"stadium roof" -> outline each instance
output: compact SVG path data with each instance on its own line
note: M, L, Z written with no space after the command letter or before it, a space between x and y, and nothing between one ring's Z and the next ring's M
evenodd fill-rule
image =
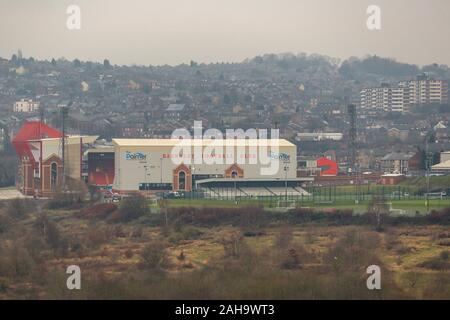
M68 135L70 136L66 136L66 142L70 144L71 142L75 141L75 143L78 143L81 138L84 144L89 144L93 143L97 140L99 136L81 135ZM38 141L47 142L53 142L57 140L58 144L61 139L62 138L45 138L41 139L32 139L28 141L34 142Z
M432 170L450 170L450 160L448 160L434 165L432 166L431 167Z
M63 134L59 131L46 125L46 124L39 121L32 121L30 122L25 122L22 127L14 137L13 142L23 142L36 139L47 138L61 138Z
M208 146L212 147L217 146L268 146L291 147L296 145L284 139L113 139L113 144L120 146L134 146L138 147L147 146L181 146L184 144L194 146Z

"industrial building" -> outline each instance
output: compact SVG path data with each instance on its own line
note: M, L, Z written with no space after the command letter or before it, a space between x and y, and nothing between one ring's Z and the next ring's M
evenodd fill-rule
M253 139L239 139L217 140L194 139L185 141L182 152L177 151L180 141L175 139L113 139L115 159L114 164L115 169L113 189L120 193L124 193L136 191L155 191L159 190L190 191L194 188L206 190L219 194L219 190L232 188L237 189L248 195L275 194L281 187L284 193L288 187L290 193L301 194L303 189L296 189L303 182L309 178L297 178L296 146L284 139L271 139L267 140ZM257 157L261 154L268 154L269 163L264 163ZM268 169L277 160L276 170L268 173Z
M229 194L231 189L245 196L301 195L307 193L300 187L307 181L313 181L311 177L297 178L297 150L295 145L283 139L183 139L182 145L178 139L113 139L112 143L99 142L96 136L68 135L63 139L63 133L38 121L25 123L13 140L20 162L17 174L17 187L23 194L41 197L52 197L67 181L83 181L99 190L109 189L122 194L137 192L146 193L155 193L163 191L204 192L219 197L224 193Z

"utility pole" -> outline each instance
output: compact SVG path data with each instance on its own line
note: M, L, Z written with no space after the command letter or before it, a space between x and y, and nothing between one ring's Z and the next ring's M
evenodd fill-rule
M62 181L62 189L65 190L66 188L66 121L68 113L68 107L66 106L62 106L61 109L62 130Z
M148 168L147 165L142 166L144 167L145 175L144 182L145 180L145 191L148 191L148 186L147 179L148 171L147 173Z
M426 194L426 209L428 215L429 213L429 203L430 183L430 160L429 145L430 133L427 133L426 137L425 146L425 154L426 182L427 191Z
M150 118L149 113L150 112L146 111L144 113L144 135L146 138L149 130L149 126Z
M45 123L45 110L43 105L41 104L40 103L39 108L40 122L43 123Z

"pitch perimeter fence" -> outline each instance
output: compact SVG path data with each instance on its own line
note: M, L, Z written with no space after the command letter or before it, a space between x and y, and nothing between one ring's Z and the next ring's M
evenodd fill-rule
M404 201L425 200L450 200L445 192L430 192L427 197L427 193L419 193L408 187L400 186L349 186L323 186L319 187L302 187L308 194L303 194L288 187L284 190L278 188L278 192L269 192L270 189L264 190L264 194L251 194L240 188L204 188L190 192L184 192L180 197L186 199L203 199L236 201L243 200L251 200L276 203L283 200L299 204L306 203L322 204L345 203L353 202L354 203L371 201L375 197L382 197L388 200Z

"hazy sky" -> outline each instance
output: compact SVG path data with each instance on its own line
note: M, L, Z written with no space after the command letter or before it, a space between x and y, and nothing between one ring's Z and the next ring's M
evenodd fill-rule
M201 62L241 61L246 58L266 53L299 52L318 53L341 58L371 54L392 57L400 61L419 64L438 63L450 64L450 0L0 0L0 56L8 58L20 48L24 56L45 59L62 57L101 61L108 57L113 64L177 64L193 60ZM366 10L369 4L380 5L382 12L382 29L378 31L369 31L366 26L367 15ZM66 9L71 4L77 4L81 9L81 30L71 31L66 28Z

